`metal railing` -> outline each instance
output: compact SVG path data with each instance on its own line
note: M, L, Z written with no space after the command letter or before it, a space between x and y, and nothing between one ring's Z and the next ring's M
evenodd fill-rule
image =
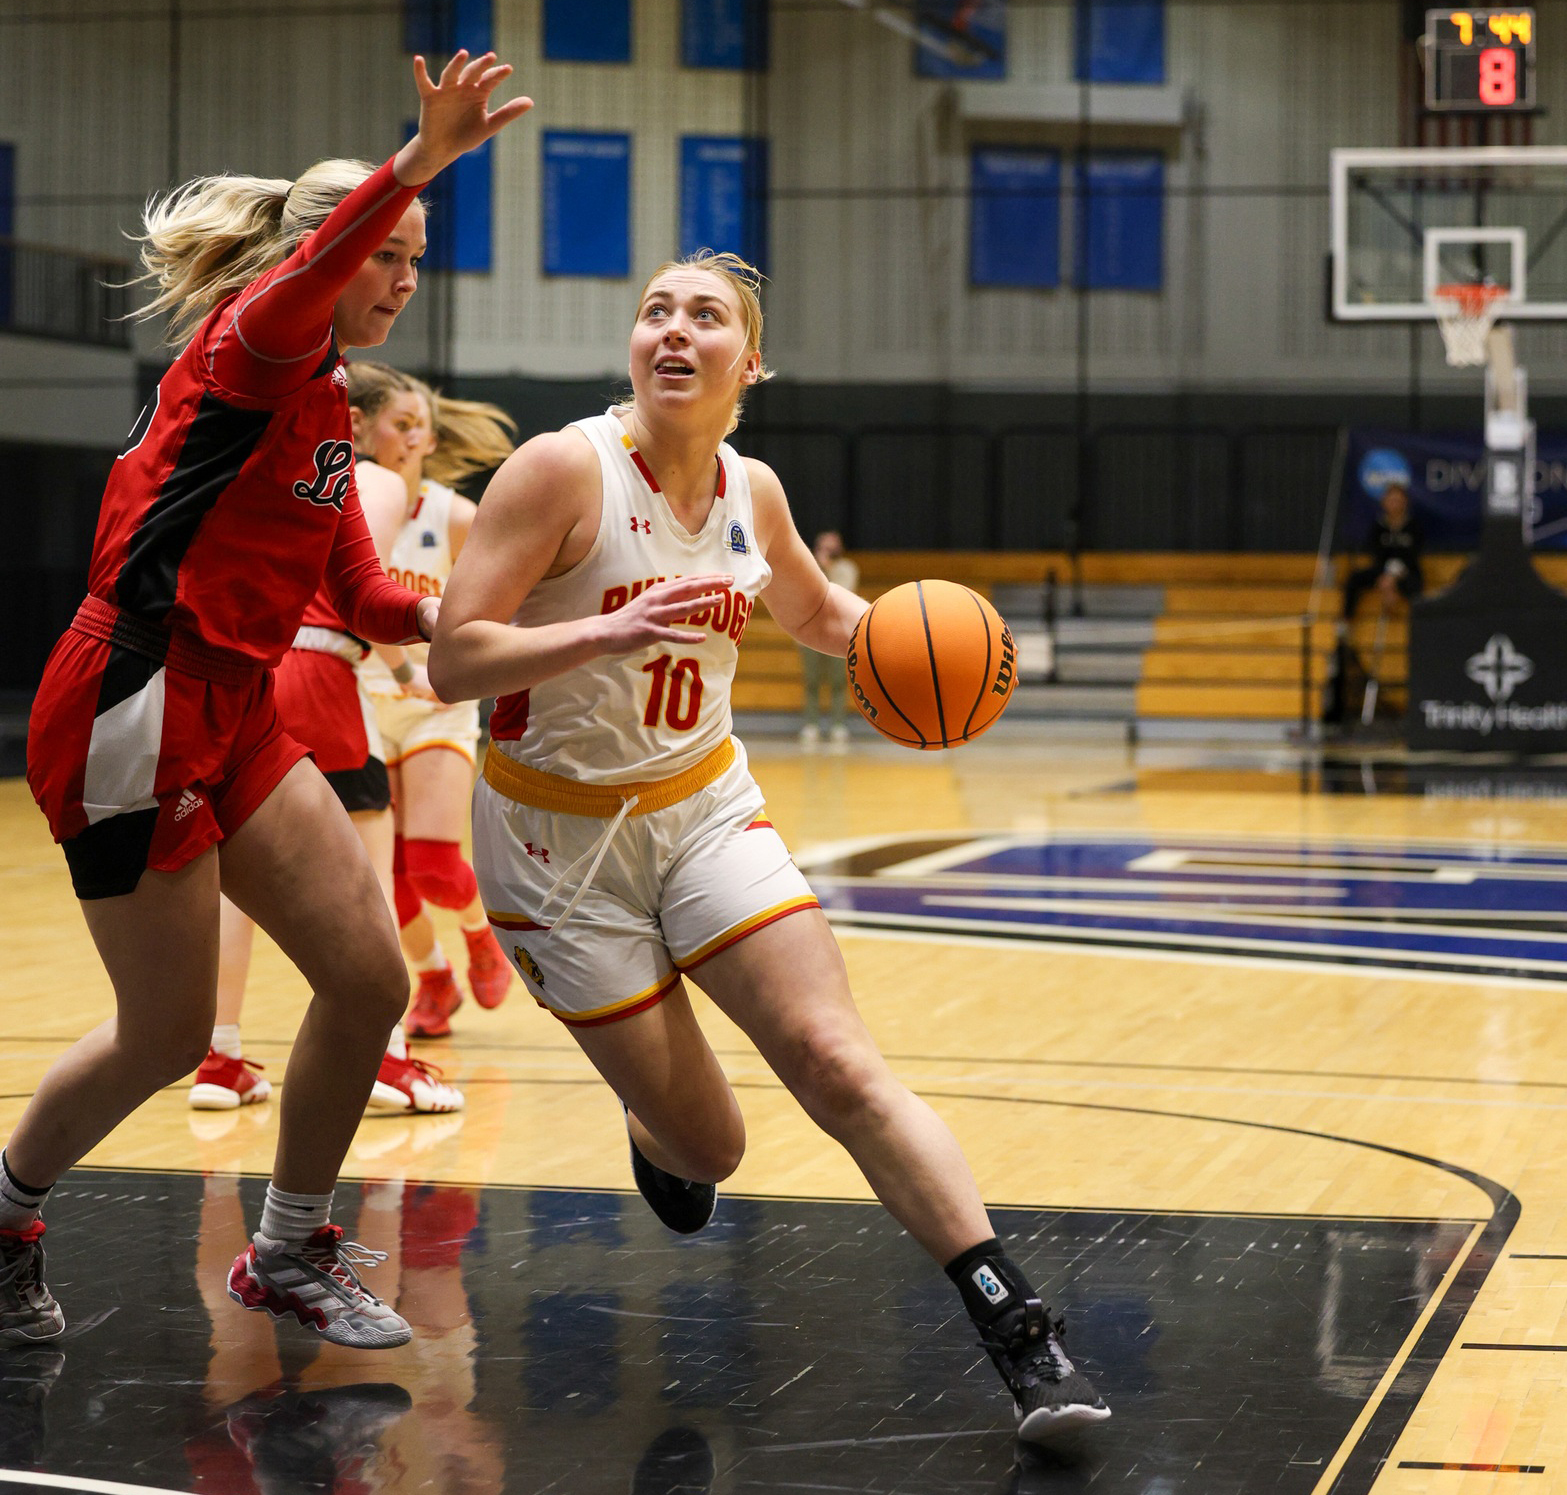
M132 270L126 261L0 237L0 331L121 349L132 347L132 325L126 318L134 303L126 283Z

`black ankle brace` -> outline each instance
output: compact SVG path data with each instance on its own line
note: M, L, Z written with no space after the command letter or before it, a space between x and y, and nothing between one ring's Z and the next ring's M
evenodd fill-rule
M1004 1252L998 1239L993 1237L968 1249L946 1265L945 1271L957 1287L971 1319L982 1329L990 1327L1008 1315L1021 1312L1029 1300L1037 1300L1037 1295L1021 1269Z

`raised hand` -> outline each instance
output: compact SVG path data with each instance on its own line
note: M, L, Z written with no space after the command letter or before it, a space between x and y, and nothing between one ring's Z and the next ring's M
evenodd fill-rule
M704 633L676 628L705 600L719 595L733 584L733 575L710 574L676 579L654 584L624 606L600 619L603 650L609 654L632 653L659 642L698 644L706 640Z
M532 99L523 97L511 100L492 111L487 107L492 92L513 70L510 65L497 63L493 52L472 59L465 49L454 54L437 79L432 81L423 56L414 57L415 81L421 98L418 132L399 152L395 169L398 179L410 185L426 181L464 153L478 147L532 107Z

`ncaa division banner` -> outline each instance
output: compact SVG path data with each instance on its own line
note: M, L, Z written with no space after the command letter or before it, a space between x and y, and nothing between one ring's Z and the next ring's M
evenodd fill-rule
M1488 458L1480 436L1438 436L1383 430L1350 430L1339 524L1340 545L1350 549L1361 545L1375 521L1382 492L1392 483L1402 484L1409 493L1413 510L1422 525L1428 551L1468 551L1479 547L1488 477ZM1544 550L1567 549L1567 435L1539 433L1535 471L1535 512L1528 518L1533 547Z

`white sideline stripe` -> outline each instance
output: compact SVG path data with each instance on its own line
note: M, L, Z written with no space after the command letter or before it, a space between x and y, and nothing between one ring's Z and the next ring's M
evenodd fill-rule
M0 1470L0 1483L31 1485L70 1490L98 1492L102 1495L186 1495L186 1492L170 1490L165 1487L138 1485L73 1476L53 1475L28 1471Z
M1369 980L1385 980L1546 991L1561 995L1561 979L1507 975L1500 971L1483 973L1434 971L1366 961L1353 963L1314 958L1308 961L1254 954L1236 954L1216 947L1211 953L1191 950L1162 950L1156 947L1119 946L1078 939L1023 942L1014 937L965 932L959 926L977 921L953 921L927 930L891 929L860 922L849 923L827 911L838 938L859 938L932 944L988 951L1035 949L1046 954L1059 951L1088 956L1148 962L1164 962L1286 972L1298 975L1305 964L1313 972Z

